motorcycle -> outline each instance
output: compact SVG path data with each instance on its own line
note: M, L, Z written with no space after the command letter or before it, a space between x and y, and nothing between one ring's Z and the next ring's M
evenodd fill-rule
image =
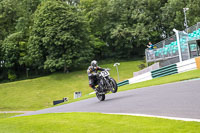
M105 94L109 93L111 91L112 93L116 93L118 89L118 87L116 81L111 77L110 76L109 69L104 69L106 70L97 73L97 81L98 79L97 84L98 85L97 88L96 94L97 98L101 101L104 101L105 99Z

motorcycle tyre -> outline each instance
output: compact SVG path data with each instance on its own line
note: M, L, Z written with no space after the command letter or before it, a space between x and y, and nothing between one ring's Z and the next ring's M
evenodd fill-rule
M113 89L109 90L113 93L116 93L118 89L118 87L116 81L112 78L110 78L110 82L111 81L113 85Z
M96 91L96 96L100 101L104 101L105 99L105 94L100 94L97 92Z

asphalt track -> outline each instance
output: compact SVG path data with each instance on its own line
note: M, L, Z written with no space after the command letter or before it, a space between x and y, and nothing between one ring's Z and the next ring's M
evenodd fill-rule
M154 115L158 116L175 117L183 118L200 119L200 79L195 80L191 80L167 84L141 88L137 89L120 92L113 94L106 95L106 99L102 102L98 101L96 97L76 102L59 106L54 107L36 111L27 113L19 116L42 114L47 113L70 112L89 112L112 113L120 113L137 114Z

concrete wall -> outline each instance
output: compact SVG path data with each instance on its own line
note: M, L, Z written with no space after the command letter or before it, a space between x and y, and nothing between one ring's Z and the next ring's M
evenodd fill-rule
M135 77L148 72L155 70L160 68L159 61L158 63L154 63L154 64L146 68L144 68L144 69L137 72L133 72L133 77Z

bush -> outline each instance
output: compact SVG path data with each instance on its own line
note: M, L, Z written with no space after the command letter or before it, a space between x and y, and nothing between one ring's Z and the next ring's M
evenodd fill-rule
M138 68L141 70L145 68L145 64L142 64L138 65Z
M17 77L15 73L12 71L8 71L8 78L10 81L14 81Z

